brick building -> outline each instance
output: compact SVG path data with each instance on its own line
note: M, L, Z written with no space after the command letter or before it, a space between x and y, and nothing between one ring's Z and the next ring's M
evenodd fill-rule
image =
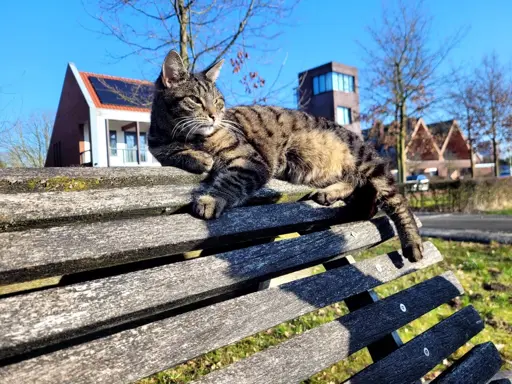
M152 156L147 147L147 135L149 130L150 116L150 105L145 102L153 93L153 83L142 81L79 71L73 63L68 63L45 165L47 167L86 166L100 167L113 166L160 166L159 162Z
M407 173L427 173L446 178L456 178L469 174L470 164L469 145L457 121L449 120L427 124L422 118L418 119L408 118L406 137L407 165ZM396 168L396 141L397 129L395 124L384 125L378 122L370 129L363 131L364 139L373 143L380 154L390 158L392 167ZM492 173L492 168L482 164L482 160L478 154L474 153L474 162L477 166L477 175L482 176Z

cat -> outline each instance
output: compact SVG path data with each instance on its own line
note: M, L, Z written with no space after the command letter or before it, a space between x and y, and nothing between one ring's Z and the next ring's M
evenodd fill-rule
M375 215L377 203L396 225L404 256L412 262L422 259L422 243L416 223L404 197L399 193L386 161L380 157L372 146L364 142L354 133L332 121L296 110L270 106L239 106L226 109L224 97L215 84L223 64L223 59L201 72L189 73L177 51L171 50L164 60L161 72L155 83L148 143L150 152L164 166L174 166L193 173L209 173L193 197L192 209L194 214L204 219L218 218L225 209L240 205L272 178L310 186L318 189L311 199L327 206L338 200L351 200L349 204L355 204L363 219L368 219Z

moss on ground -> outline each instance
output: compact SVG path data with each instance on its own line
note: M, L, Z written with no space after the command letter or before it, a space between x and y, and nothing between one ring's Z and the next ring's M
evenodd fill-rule
M490 214L507 215L512 215L512 208L507 209L497 210L486 212Z
M78 191L91 189L99 187L100 179L90 178L80 178L61 176L45 179L41 179L37 178L31 179L26 182L27 188L31 191L43 192L54 191Z

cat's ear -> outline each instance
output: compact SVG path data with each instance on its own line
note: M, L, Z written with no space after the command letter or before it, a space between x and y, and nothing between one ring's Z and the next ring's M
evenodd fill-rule
M162 66L162 81L164 85L168 88L187 79L189 75L187 70L179 54L175 50L171 50L166 57Z
M221 60L214 64L209 68L204 71L204 76L205 74L206 78L213 82L215 82L217 79L219 75L224 62L224 59Z

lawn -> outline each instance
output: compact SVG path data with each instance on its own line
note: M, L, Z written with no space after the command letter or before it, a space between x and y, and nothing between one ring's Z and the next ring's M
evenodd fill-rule
M431 239L445 257L444 261L423 271L407 276L381 286L376 291L382 298L450 269L455 273L465 289L466 294L459 299L444 305L430 312L399 330L399 335L406 342L462 307L472 303L485 320L486 328L453 356L443 362L434 372L441 370L452 363L453 358L458 358L477 343L492 340L499 350L506 363L504 368L512 370L512 246L508 246L493 244L489 245L453 242ZM186 383L203 375L262 350L347 313L344 303L338 303L244 339L233 345L219 349L169 370L138 382L138 384L163 384ZM340 383L369 364L371 360L366 350L362 350L344 361L334 365L306 381L311 384L323 383L327 384ZM356 259L362 258L391 251L399 247L398 241L392 241L372 250L356 255Z
M490 214L507 215L512 215L512 208L507 208L509 209L504 209L500 210L485 212Z

